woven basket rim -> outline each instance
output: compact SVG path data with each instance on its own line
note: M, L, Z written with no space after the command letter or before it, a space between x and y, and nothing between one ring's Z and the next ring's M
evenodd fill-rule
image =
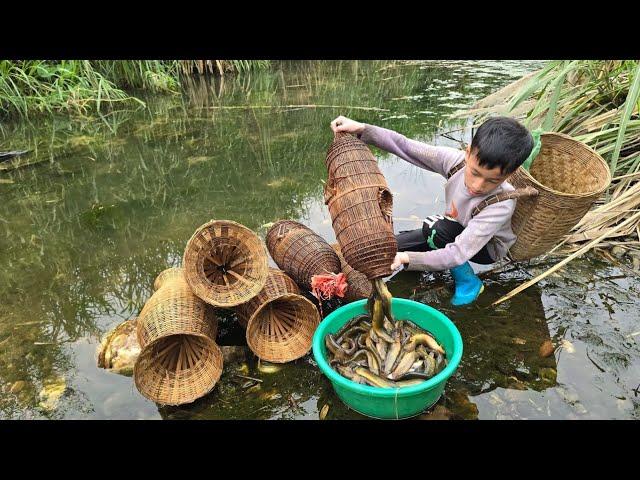
M189 239L186 244L185 251L195 237L204 230L216 224L228 224L238 228L240 230L244 230L245 233L252 234L260 240L260 237L253 230L242 224L232 220L220 219L210 219L210 220L199 226L194 232ZM171 267L164 270L168 270L171 268L182 268L186 270L186 267L184 263L184 255L183 253L182 264L180 267ZM265 248L265 255L267 253Z
M609 166L601 156L592 148L584 143L577 140L566 134L555 132L542 133L541 137L559 137L577 144L582 148L589 152L603 165L606 172L606 184L599 189L586 193L569 193L556 190L546 186L537 180L526 170L521 165L517 170L521 175L525 176L526 180L534 184L535 188L541 192L547 192L561 197L572 198L585 198L601 194L609 188L612 178Z
M222 350L214 341L212 350L215 356L219 358L221 363L221 366L214 376L215 378L211 386L208 386L206 390L197 394L187 395L181 395L179 401L167 402L160 400L157 396L150 393L146 390L144 390L148 395L144 394L139 385L145 373L140 373L139 362L143 357L143 353L142 349L134 364L133 371L133 378L136 388L145 398L161 405L166 405L175 406L193 403L197 400L209 394L219 382L224 370L224 356Z
M299 294L291 293L284 293L284 294L271 298L263 303L256 309L247 322L246 330L248 333L250 325L253 321L264 309L268 305L275 301L283 300L286 301L297 300L301 299L308 303L312 307L317 311L317 307L308 299L304 296Z
M169 337L177 335L185 335L203 338L216 344L216 339L212 338L212 337L202 333L196 332L190 333L192 332L183 332L179 333L172 333L169 335L158 337L148 343L142 348L146 349L151 347L157 342L168 339Z
M264 358L264 351L258 353L252 346L252 342L250 339L250 333L252 324L257 317L257 315L263 311L266 306L274 301L283 299L288 301L301 299L304 301L305 307L312 307L317 319L313 320L316 325L314 329L315 330L322 320L316 306L308 299L302 295L287 293L273 298L263 304L256 310L247 323L245 334L245 337L248 345L255 355L264 360L274 363L287 363L303 357L308 353L312 345L312 338L310 339L309 348L294 355L287 355L286 358ZM309 317L305 317L307 320Z
M241 302L231 301L222 301L214 299L207 295L200 295L203 293L192 285L192 275L190 275L189 262L186 261L188 251L192 248L192 242L204 231L215 225L229 225L243 232L247 238L253 237L257 240L258 248L256 251L252 251L256 256L256 261L266 267L263 281L259 283L256 282L254 298L264 286L268 276L269 260L270 256L268 251L264 242L256 232L241 223L225 219L211 219L197 228L187 242L182 257L182 267L184 271L185 280L195 296L199 298L209 305L220 308L232 308L248 301L244 298ZM233 290L227 286L228 292Z

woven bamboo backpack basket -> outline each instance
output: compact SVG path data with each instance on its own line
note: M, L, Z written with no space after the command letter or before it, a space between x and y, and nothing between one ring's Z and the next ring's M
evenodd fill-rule
M268 273L268 255L260 238L252 231L246 227L233 221L221 220L212 220L197 229L187 244L183 259L186 279L194 294L211 305L227 308L237 306L250 300L264 287Z
M138 341L141 347L141 352L134 366L134 382L141 394L154 402L165 405L178 405L192 402L211 391L221 376L223 365L223 354L215 342L217 331L217 319L212 308L193 294L184 276L183 268L172 268L161 273L154 283L155 292L145 305L138 318L137 333Z
M364 142L350 134L340 132L335 134L334 140L328 150L326 161L328 172L328 178L324 191L324 200L329 209L335 234L346 262L353 268L362 273L370 280L389 275L390 267L397 251L397 243L393 232L392 215L392 195L378 166L376 159Z
M345 274L348 286L345 292L344 301L348 303L361 299L369 298L372 294L372 285L365 275L352 268L345 260L340 251L339 243L330 244L340 259L342 271Z
M541 135L541 150L535 158L528 173L522 166L507 179L517 189L532 187L538 191L538 195L519 199L512 220L512 229L518 240L509 250L510 257L514 260L526 260L548 252L577 224L611 183L611 176L608 165L593 149L567 135L556 133L546 133Z
M340 261L336 253L325 240L303 224L290 220L280 220L273 225L267 233L266 238L267 249L277 265L299 285L307 290L311 290L312 276L329 273L341 273Z
M270 268L268 278L265 286L257 296L245 304L234 309L241 324L246 327L246 340L249 347L260 359L275 363L285 363L301 357L311 350L313 335L320 321L320 316L317 308L312 302L300 294L300 290L292 279L283 272L274 268Z

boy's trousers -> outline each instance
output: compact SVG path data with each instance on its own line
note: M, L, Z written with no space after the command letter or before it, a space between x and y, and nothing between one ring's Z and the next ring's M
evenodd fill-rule
M448 244L454 242L456 237L465 229L460 223L440 215L433 215L425 219L421 229L400 232L396 237L398 244L398 252L407 251L415 251L424 252L443 248ZM485 265L494 263L495 261L489 253L485 244L475 256L470 259L472 262Z

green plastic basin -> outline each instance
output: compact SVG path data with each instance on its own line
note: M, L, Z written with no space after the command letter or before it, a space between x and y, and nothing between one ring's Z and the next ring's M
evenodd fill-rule
M342 376L331 368L327 360L327 352L324 341L325 335L335 333L347 322L355 316L366 313L366 300L360 300L341 307L330 314L321 322L314 334L312 348L314 357L320 369L330 380L339 398L350 408L366 416L381 419L397 419L408 418L419 414L435 404L442 395L447 381L457 368L463 354L463 345L460 333L451 320L441 312L425 304L401 298L392 298L392 313L397 320L409 320L432 333L445 350L448 363L446 367L434 377L420 384L396 389L374 387L356 383Z

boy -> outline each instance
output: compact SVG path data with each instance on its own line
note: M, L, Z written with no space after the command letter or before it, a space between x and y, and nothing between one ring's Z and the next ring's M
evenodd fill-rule
M489 196L514 189L505 179L530 156L534 146L534 139L527 129L514 119L503 117L490 118L479 127L466 151L440 146L433 146L410 139L391 130L359 122L340 116L331 122L333 132L348 132L356 135L364 142L396 155L417 166L440 174L448 179L445 188L446 214L427 217L421 229L401 232L397 235L398 252L391 267L392 272L403 265L406 270L425 270L436 271L450 269L455 282L455 293L452 299L452 305L465 305L473 302L484 289L482 282L475 274L469 263L490 264L503 258L516 239L511 228L511 218L516 206L516 200L507 200L489 205L472 218L473 208Z

